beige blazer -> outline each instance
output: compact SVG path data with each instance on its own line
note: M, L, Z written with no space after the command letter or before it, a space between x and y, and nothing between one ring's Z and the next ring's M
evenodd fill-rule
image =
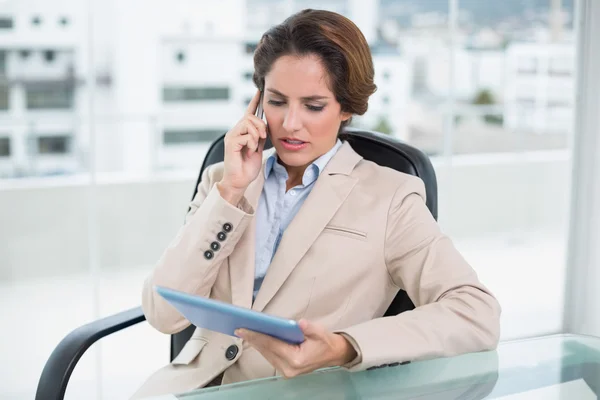
M205 171L185 223L164 253L144 285L142 303L148 323L163 333L173 334L189 326L189 322L152 290L154 285L160 285L291 319L307 318L349 338L360 356L345 367L356 371L391 363L456 355L462 353L494 349L498 343L500 307L496 299L479 281L477 275L442 232L426 207L424 183L419 179L365 160L345 142L320 175L310 195L285 232L255 301L252 305L255 257L255 222L254 215L264 182L263 172L249 187L237 208L222 199L214 184L222 178L223 164L216 164ZM206 330L198 329L174 362L159 370L140 388L135 397L187 391L204 386L224 371L223 384L279 374L260 354L240 339ZM399 289L405 289L417 308L393 317L382 317ZM233 227L212 259L206 259L204 254L227 222ZM227 348L237 344L239 351L231 361L226 356Z

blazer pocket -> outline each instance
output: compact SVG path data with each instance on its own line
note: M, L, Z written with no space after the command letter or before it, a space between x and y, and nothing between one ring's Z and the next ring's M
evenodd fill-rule
M195 360L207 343L207 340L197 337L191 337L174 360L170 364L177 365L188 365Z
M367 234L363 232L349 228L342 227L336 226L328 225L324 228L323 232L331 233L345 236L356 239L367 240Z

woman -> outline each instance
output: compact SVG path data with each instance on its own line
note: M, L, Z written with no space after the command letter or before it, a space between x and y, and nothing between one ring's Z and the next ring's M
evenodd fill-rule
M187 391L199 387L276 375L291 377L325 367L340 366L356 370L412 360L446 356L496 348L499 336L499 305L437 225L426 206L423 181L362 159L350 146L338 140L338 134L354 114L365 114L369 96L375 91L373 66L369 48L359 29L348 19L332 12L304 10L269 30L262 38L254 55L254 81L259 89L241 120L225 135L225 161L206 169L185 223L144 284L143 309L149 323L163 333L174 334L190 324L152 289L156 284L299 321L307 341L299 346L289 345L271 337L240 329L236 338L198 328L176 359L149 379L137 395ZM407 291L417 309L392 317L381 317L400 288ZM262 93L266 124L254 115ZM264 141L269 134L276 152L263 154Z

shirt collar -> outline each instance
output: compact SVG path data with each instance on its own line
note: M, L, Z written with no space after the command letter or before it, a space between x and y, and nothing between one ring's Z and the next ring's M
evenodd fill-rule
M307 185L313 182L324 169L325 167L337 152L342 145L341 139L338 139L334 146L326 153L321 156L314 161L309 166L305 171L303 177L303 185ZM273 153L266 161L264 171L265 180L269 177L274 168L274 164L276 163L277 159L277 154ZM312 170L316 173L309 173L307 172Z

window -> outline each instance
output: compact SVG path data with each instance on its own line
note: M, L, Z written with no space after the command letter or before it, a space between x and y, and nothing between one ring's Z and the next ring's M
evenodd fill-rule
M0 110L8 110L9 106L9 87L5 85L0 85Z
M389 81L390 79L390 75L389 71L385 71L383 74L383 76L384 80Z
M11 153L10 142L10 138L6 137L0 137L0 157L9 157Z
M549 60L549 76L558 76L569 77L572 75L573 65L573 59L565 57L554 57Z
M8 17L0 17L0 29L7 29L5 30L11 29L14 27L14 23L12 18Z
M527 75L536 74L537 72L537 59L529 57L521 57L518 61L518 73L523 75Z
M186 54L182 51L178 51L175 57L177 62L181 63L185 62L186 58Z
M41 17L37 16L34 16L32 19L32 25L37 26L41 25L42 19L41 21Z
M56 56L56 52L52 50L46 50L48 51L44 51L43 54L44 59L47 63L51 63L55 60Z
M547 103L548 108L570 108L571 104L572 103L568 100L564 99L555 99L551 100L548 100L548 105Z
M518 98L517 99L517 104L521 106L530 107L534 107L536 104L536 99L531 97L520 97Z
M56 82L52 83L47 83L28 86L25 91L26 97L26 107L31 110L42 109L69 109L73 107L74 95L74 90L73 86L64 82Z
M55 155L66 154L70 153L71 137L67 135L60 136L37 136L37 150L38 154L51 155Z
M31 51L27 49L21 49L19 53L22 59L27 59L31 55Z
M244 78L247 80L252 80L253 76L253 72L245 72L244 74Z
M69 20L68 17L61 17L59 20L59 24L64 27L65 27L69 24Z
M142 282L181 225L198 171L213 138L229 129L257 90L244 73L254 71L252 59L262 34L295 12L308 7L346 9L376 53L372 55L378 89L370 99L366 115L353 117L353 128L385 132L431 155L437 177L440 230L448 236L502 305L502 341L561 332L571 307L562 303L574 293L563 290L575 277L567 267L570 201L571 163L585 168L587 160L574 160L570 149L583 130L574 130L579 104L592 111L591 97L573 93L576 81L600 83L600 68L592 70L592 57L600 57L600 34L580 27L591 22L600 30L600 17L592 12L600 0L396 0L362 1L281 0L136 2L154 11L136 10L131 1L0 0L0 17L13 17L13 29L0 29L0 51L6 50L6 75L0 74L0 109L0 138L10 138L10 157L0 157L1 292L2 304L14 304L12 311L1 316L6 325L21 323L24 312L47 327L46 337L59 337L93 319L139 305L130 282ZM131 358L125 382L121 367L122 341L109 341L91 352L103 360L102 365L71 377L71 398L85 398L97 388L110 398L124 397L169 358L169 347L149 324L142 324L130 352L153 348L150 356ZM19 379L5 379L0 387L0 398L34 398L39 371L30 364L43 366L57 342L38 339L34 330L4 330L4 343L35 342L36 346L2 348L5 359L27 359L29 363L12 363L10 372ZM38 154L38 136L50 137L71 136L55 145L68 154ZM198 100L197 88L228 88L228 100ZM58 207L32 211L32 200L45 195ZM561 67L552 58L571 58L571 76L556 76ZM485 89L494 95L494 104L473 105L476 95ZM72 89L72 109L55 108L61 95L67 96ZM145 29L153 32L152 49L136 38ZM141 201L154 212L152 218L131 211ZM129 37L122 43L110 22L116 19ZM132 63L132 52L123 59L128 47L151 56ZM38 88L44 82L70 82L74 87ZM59 306L73 297L80 300L76 311ZM551 101L570 100L570 107L550 108ZM44 50L55 50L55 60L48 64L44 59ZM148 86L152 100L139 94L140 82ZM120 79L136 69L144 79ZM519 58L531 59L523 62L524 75L519 73ZM93 107L88 106L87 95L96 95ZM94 192L102 196L95 201L85 201ZM552 34L563 31L560 39L550 41ZM98 291L79 290L97 284ZM212 22L214 31L210 37L207 21ZM537 296L531 296L531 286L537 287ZM532 106L520 106L521 97ZM66 26L61 25L61 17L69 18ZM549 93L553 85L560 94Z
M228 100L230 95L228 87L183 87L179 88L175 87L167 87L163 89L163 100L166 102L175 102L198 101L223 100Z
M246 54L253 54L257 47L257 43L246 43L245 46L245 50Z
M483 116L483 120L488 124L492 125L503 126L504 124L504 116L500 114L486 114Z
M163 143L166 145L191 144L195 143L212 142L225 133L228 129L225 128L221 129L199 129L177 130L165 130L163 136Z
M4 74L6 73L7 53L6 51L0 50L0 74Z

